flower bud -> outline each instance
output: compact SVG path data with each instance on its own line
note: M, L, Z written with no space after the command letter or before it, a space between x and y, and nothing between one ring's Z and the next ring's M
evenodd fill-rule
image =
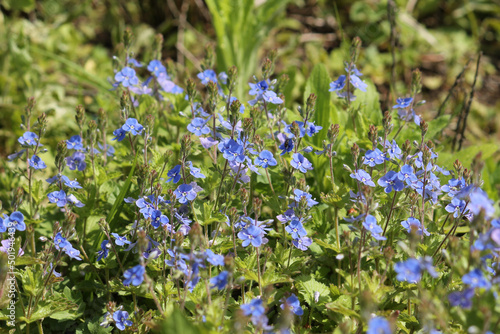
M104 110L103 108L99 108L98 113L98 126L101 132L102 133L106 133L106 129L108 122L108 118L107 114Z
M62 172L66 164L67 149L67 145L65 141L63 140L58 143L56 153L55 160L55 164L58 171L60 173Z
M34 97L30 97L29 99L28 97L27 105L25 108L26 113L26 117L28 120L31 116L33 111L36 104L36 101Z
M232 91L234 88L235 87L238 74L238 71L236 66L233 66L229 68L227 72L228 79L227 80L230 91Z
M85 115L85 111L82 105L78 105L76 108L76 117L75 115L76 122L80 130L80 132L83 132L83 128L85 121L86 117Z
M314 118L315 106L317 98L318 97L314 94L310 94L307 100L306 105L306 118L309 120Z
M370 125L369 128L368 137L369 139L372 143L373 149L375 149L377 145L377 127L374 125Z
M155 39L153 47L154 53L153 52L154 58L160 60L162 57L162 51L163 47L164 39L162 34L156 34L155 37Z
M330 144L334 144L338 136L339 132L339 128L340 128L339 124L332 124L329 129L328 132L327 136L330 142Z
M421 92L422 85L421 84L421 72L419 69L415 69L412 73L412 82L411 86L412 96L415 98L416 95Z
M351 149L351 154L353 155L353 159L355 163L357 163L360 151L360 149L356 142L354 143Z
M188 99L191 104L195 102L194 101L197 95L196 86L196 84L194 80L190 78L186 80L186 91L188 98Z
M391 111L386 111L384 114L383 122L384 132L386 136L390 134L393 128L392 120L392 116L390 112Z
M256 215L256 216L260 216L262 205L262 200L260 198L256 197L254 197L253 204L254 211Z
M350 52L351 63L356 63L359 55L360 48L362 43L361 39L358 36L354 38L351 45Z
M129 28L131 27L127 27L124 32L123 38L123 42L126 49L129 49L131 46L134 36L132 30Z

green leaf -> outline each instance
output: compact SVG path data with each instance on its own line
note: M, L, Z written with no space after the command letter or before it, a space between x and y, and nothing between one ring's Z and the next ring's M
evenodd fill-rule
M174 309L174 311L169 315L166 318L161 325L161 331L156 333L169 334L175 334L179 333L186 334L199 334L207 332L200 326L197 326L190 320L180 311L178 309Z
M2 4L6 6L8 9L13 10L20 10L27 13L32 11L35 7L35 0L5 0L7 1L2 1Z
M315 243L316 243L322 247L325 248L333 250L338 253L342 252L340 251L342 250L336 247L338 246L330 244L320 239L316 238L314 239Z
M15 265L18 266L26 265L43 264L44 262L42 260L25 255L26 256L16 257L15 261Z
M301 276L296 279L299 291L309 305L313 306L321 303L330 300L330 289L324 284L315 280L314 278L306 276ZM318 302L314 301L316 300L315 295L317 296Z
M338 120L333 119L330 110L330 93L328 90L329 84L331 80L324 64L316 64L313 69L306 83L304 94L304 100L305 102L311 93L315 94L317 98L316 101L314 120L316 124L322 126L324 129L314 136L313 142L317 147L322 147L322 142L326 137L327 130L330 124L337 122Z
M135 169L139 152L137 152L132 165L131 169L127 178L121 189L120 193L116 199L106 219L110 227L111 232L116 229L115 225L120 212L122 207L123 207L124 199L130 188L134 174ZM99 237L95 239L94 244L94 249L98 249L100 245L104 239L104 232L101 231ZM95 259L95 253L94 256Z
M332 302L325 305L326 308L334 312L353 318L360 319L360 315L358 313L351 309L343 305L340 302L336 301Z
M448 169L453 169L453 164L455 160L459 160L465 167L469 167L469 164L480 151L482 154L482 160L485 160L490 157L499 150L499 146L493 143L489 143L476 146L472 146L455 153L450 153L440 152L437 161L438 165Z

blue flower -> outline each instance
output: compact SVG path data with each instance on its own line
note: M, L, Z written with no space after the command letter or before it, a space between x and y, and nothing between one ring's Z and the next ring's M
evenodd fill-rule
M367 215L364 220L362 224L365 229L369 231L376 240L386 240L386 238L380 235L383 231L381 227L377 224L377 221L375 217L371 215Z
M274 87L270 87L268 81L261 81L256 84L250 83L249 84L251 88L249 95L257 95L256 98L248 102L251 106L255 105L257 102L263 100L267 102L275 104L279 104L283 103L283 100L277 96L277 94L271 90Z
M63 182L64 180L64 184L68 187L72 189L82 189L82 188L79 183L76 179L72 181L66 176L62 175L61 178Z
M407 185L410 185L418 180L416 176L413 171L413 167L409 165L405 165L401 167L401 171L398 174L399 181L400 180L406 182Z
M330 83L330 87L329 91L331 92L338 91L342 90L345 86L346 82L346 76L344 75L340 75L338 79Z
M472 288L483 288L487 290L491 289L491 283L489 282L487 278L485 278L481 270L479 269L473 269L473 270L463 276L462 279L463 283L468 285Z
M134 65L136 67L143 67L143 65L135 59L134 58L130 58L127 63L130 64Z
M218 81L217 76L214 70L210 69L208 69L204 71L197 74L197 77L202 81L200 82L204 85L206 85L211 81L215 83L219 82Z
M129 316L128 312L119 310L118 310L113 313L113 319L115 322L116 327L120 330L125 330L126 326L132 326L133 322L130 320L128 320Z
M33 155L31 159L29 161L29 165L33 168L37 170L43 169L47 167L45 163L41 160L41 158L36 155Z
M120 128L113 131L113 135L115 136L112 140L122 141L125 137L127 133L126 131L125 131L121 128Z
M224 142L222 146L219 144L219 149L222 147L223 157L229 161L232 162L234 161L239 163L243 163L246 159L244 147L232 139L230 137L230 139Z
M111 234L115 239L115 244L119 246L124 246L126 244L130 244L131 242L127 240L127 238L125 236L123 237L116 233L111 233Z
M289 137L293 138L296 136L292 133L291 129L293 125L293 123L296 123L299 129L299 137L301 138L305 136L306 130L304 126L304 123L299 121L295 121L287 125L287 124L283 122L285 126L284 130L289 136Z
M56 203L58 207L64 207L67 203L67 198L66 193L62 190L58 191L56 191L52 192L47 195L49 202L54 203Z
M273 154L269 151L264 149L254 161L255 165L259 166L263 168L267 168L269 166L276 166L277 162L275 158L274 160Z
M108 156L110 156L110 157L114 155L115 151L114 147L108 144L107 143L105 148L101 143L98 143L98 147Z
M244 315L247 316L258 317L264 314L265 313L265 309L263 305L263 301L259 298L256 298L249 302L251 303L241 305L240 307L243 312Z
M279 154L282 155L292 151L294 147L294 143L293 138L288 138L284 135L283 134L279 134L278 137L281 143L279 147L280 151L281 150L283 151Z
M400 149L395 140L392 141L392 145L387 139L384 146L387 148L387 153L388 153L391 159L401 159L402 150Z
M384 153L377 148L374 150L368 150L363 160L363 164L367 164L371 167L384 163L387 159Z
M143 127L142 125L138 123L137 119L133 118L128 118L125 123L121 128L123 131L132 133L132 135L137 135L142 133Z
M55 248L59 250L63 249L70 248L72 247L70 243L68 242L66 238L62 237L61 233L59 231L54 238L54 244Z
M86 166L85 159L85 154L81 152L75 151L71 157L66 157L66 163L70 170L73 170L78 169L76 170L81 171L85 170Z
M262 230L262 229L254 225L249 225L249 226L238 233L238 238L242 240L243 240L242 247L246 247L250 244L255 247L259 247L261 246L263 241L261 235L263 231Z
M292 294L291 296L287 298L285 302L280 305L281 309L284 310L287 308L293 313L298 316L302 316L304 312L303 311L302 307L300 306L300 302L296 295Z
M104 240L101 244L101 250L97 252L97 253L98 256L97 261L99 261L104 258L107 258L109 253L109 249L108 246L109 242L108 240Z
M393 105L393 109L397 108L402 109L408 108L413 100L413 98L411 97L407 98L397 98L396 102L398 103L394 106Z
M398 116L403 120L406 122L412 121L413 120L416 125L420 125L420 116L416 114L414 110L412 109L398 109Z
M162 73L165 73L166 75L166 69L164 65L158 60L153 60L148 64L147 69L157 77Z
M85 206L82 202L77 199L73 194L71 194L67 196L67 201L71 203L77 207L81 207Z
M303 199L305 199L308 207L311 207L317 204L318 204L318 202L312 199L312 195L306 192L302 191L298 189L295 189L294 192L295 196L294 198L297 203L298 203Z
M451 202L445 208L446 211L450 213L453 213L453 217L457 218L461 215L464 210L466 204L465 201L461 200L457 198L453 198Z
M189 201L193 201L196 197L197 195L192 186L187 184L181 184L174 192L174 194L179 202L183 204Z
M375 183L372 180L370 175L365 171L361 169L358 169L355 173L351 173L350 176L350 177L355 179L360 182L368 186L375 187Z
M209 127L205 125L207 121L202 118L196 117L191 122L187 127L188 131L189 131L197 136L199 136L210 133Z
M441 189L442 191L447 193L452 197L459 193L460 190L466 187L466 184L464 179L463 178L457 179L453 178L448 181L448 184L442 186Z
M292 240L292 244L297 248L305 252L312 243L312 239L310 239L310 238L305 236L300 238Z
M210 283L212 284L211 288L216 288L220 290L224 289L228 282L228 278L229 274L228 271L222 271L220 274L210 279Z
M142 265L138 265L134 267L125 271L124 276L125 280L123 282L124 286L128 286L132 283L133 286L138 286L142 283L144 279L145 269Z
M396 278L400 281L406 281L410 283L417 283L421 278L421 272L422 270L420 262L416 259L411 258L403 262L396 263L394 268L397 274Z
M137 85L139 82L138 78L137 78L135 70L129 67L124 67L120 72L116 73L115 78L116 81L120 83L125 87L129 87L135 85Z
M201 173L200 168L198 168L194 167L192 162L187 160L186 165L189 167L190 173L193 177L198 178L206 178L206 176L205 175Z
M35 133L28 131L24 133L23 136L18 138L18 141L21 145L26 146L36 146L38 142L38 137Z
M388 171L384 176L379 179L377 183L381 186L385 188L384 190L386 193L390 193L394 189L395 191L399 191L403 190L404 186L403 182L402 181L398 179L398 173L397 173L393 171Z
M357 75L353 74L351 74L350 77L350 83L356 88L364 92L366 92L367 84L360 79Z
M317 126L313 123L315 122L307 122L305 129L306 129L306 134L310 137L311 137L319 132L324 127L320 126Z
M391 334L392 332L389 321L383 317L377 317L370 319L370 320L368 324L368 329L366 333L367 334Z
M294 153L292 157L291 163L290 163L293 168L298 169L303 173L306 173L308 169L309 170L313 169L311 162L305 158L302 154L298 153Z
M169 223L169 219L167 216L163 215L161 211L159 210L154 210L151 216L151 225L156 229L161 225L165 226L166 225Z
M169 171L168 170L167 176L169 177L166 182L171 182L172 180L175 184L176 183L181 179L181 165L176 165L176 166Z
M285 229L292 237L292 239L299 239L299 238L307 235L307 233L299 219L295 219L290 222L290 224Z
M412 229L414 229L418 235L423 235L429 236L430 234L425 227L422 226L421 221L413 217L411 217L406 220L401 222L401 225L406 229L408 233L411 233Z
M26 225L24 221L24 216L21 212L17 211L16 211L11 214L6 223L7 227L13 227L17 230L19 231L23 231L26 229Z
M82 258L80 256L80 251L72 247L70 243L70 246L65 248L64 250L67 255L71 258L81 261L82 261Z
M75 135L70 138L71 139L66 140L67 148L68 149L83 150L82 137L81 139L80 135Z
M205 254L208 257L206 258L209 263L215 266L224 266L224 256L219 254L215 254L212 250L208 249L206 249Z
M451 306L458 306L467 309L471 307L472 305L472 299L474 295L474 290L472 287L461 292L452 292L448 297L449 303L450 301Z

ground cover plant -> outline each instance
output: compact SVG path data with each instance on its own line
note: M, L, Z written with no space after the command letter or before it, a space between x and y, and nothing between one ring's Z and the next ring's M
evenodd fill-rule
M302 82L280 59L287 53L273 47L260 55L262 41L286 7L287 1L268 1L258 6L252 1L241 1L241 6L222 1L206 1L212 16L217 44L206 44L198 69L184 69L181 59L164 61L165 40L162 34L150 35L147 44L129 28L120 31L121 41L105 64L107 82L48 49L33 47L36 52L70 68L77 81L98 89L96 95L79 89L74 106L56 84L40 93L11 98L12 117L6 117L1 178L0 318L1 332L30 333L212 333L497 333L500 329L499 279L500 217L498 210L498 144L485 141L472 145L465 134L475 111L472 107L483 55L478 52L462 71L438 108L423 100L426 79L421 70L397 65L394 52L389 82L383 94L364 70L371 65L361 58L370 50L362 36L344 37L335 70L318 61ZM382 7L388 12L389 41L396 42L396 16L408 19L391 0ZM19 76L28 87L39 79L22 72L22 62L29 62L30 53L17 50ZM472 77L462 101L452 92L466 73ZM13 14L30 13L30 1L22 5L2 4ZM19 84L2 77L6 84L3 98ZM393 76L398 67L408 79L405 85ZM255 6L260 12L252 19L246 13ZM96 60L107 59L107 55L92 52ZM143 43L148 52L137 52L137 45ZM7 129L8 124L19 124L19 130ZM25 108L15 107L21 98Z

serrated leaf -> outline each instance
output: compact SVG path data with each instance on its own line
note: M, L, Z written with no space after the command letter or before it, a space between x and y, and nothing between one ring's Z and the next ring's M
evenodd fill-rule
M330 289L324 284L315 280L314 278L305 276L301 276L296 279L299 291L302 295L308 304L312 306L330 300Z

